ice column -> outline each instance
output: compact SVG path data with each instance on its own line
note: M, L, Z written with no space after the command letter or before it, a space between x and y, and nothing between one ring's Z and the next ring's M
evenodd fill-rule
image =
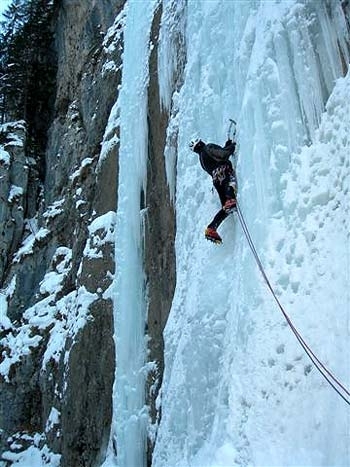
M151 27L156 1L143 2L142 7L138 1L130 1L127 6L124 34L124 47L122 81L119 98L120 120L120 138L118 204L116 231L116 263L115 306L116 376L114 391L114 427L117 444L117 466L145 466L145 439L147 415L144 408L144 388L145 338L144 334L145 320L145 307L142 241L142 216L140 200L146 184L147 140L147 91L149 76L149 68L148 64L150 48L149 40Z

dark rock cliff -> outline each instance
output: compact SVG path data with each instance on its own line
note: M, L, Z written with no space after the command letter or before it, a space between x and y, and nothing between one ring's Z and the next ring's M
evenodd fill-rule
M147 280L147 291L149 300L147 330L149 338L149 360L157 363L155 369L149 374L148 383L148 400L152 422L156 423L158 414L155 405L161 384L164 367L163 354L163 339L162 335L171 304L175 283L175 255L174 248L175 226L174 208L171 203L166 178L163 155L166 141L166 130L168 122L168 115L161 110L157 72L157 45L155 46L150 56L150 77L148 101L149 148L148 173L147 172L148 187L145 205L148 209L145 244L145 269ZM157 44L161 15L160 7L155 16L151 36L152 43ZM151 465L152 443L148 449L148 463Z
M124 5L123 0L92 0L88 2L60 0L55 20L55 36L58 69L52 121L49 126L45 163L39 168L27 155L25 149L25 121L3 126L0 143L6 152L0 153L0 165L6 173L0 180L1 208L0 267L2 319L1 323L0 397L1 459L9 466L28 446L36 446L52 464L66 467L99 466L103 460L110 433L112 413L112 391L115 369L112 285L116 265L114 259L114 225L117 206L119 128L107 126L121 83L123 45L121 12ZM175 281L175 261L174 252L175 218L166 179L163 154L168 116L160 108L157 75L157 46L150 57L148 190L144 205L148 212L145 243L145 269L149 302L147 332L150 338L149 360L156 362L157 369L149 378L150 385L157 381L156 390L151 392L149 386L147 399L153 422L157 417L155 402L163 372L163 350L162 333L171 304ZM152 42L157 43L161 13L160 8L154 19ZM37 174L45 171L44 182L40 188Z

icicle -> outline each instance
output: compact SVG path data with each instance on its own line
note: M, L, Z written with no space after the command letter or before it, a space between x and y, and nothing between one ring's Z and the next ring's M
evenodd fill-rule
M154 12L158 2L152 1L143 4L141 9L138 1L130 1L127 5L124 34L124 46L122 80L119 98L119 111L120 133L118 204L116 231L116 281L115 304L116 376L114 391L114 425L116 430L117 456L117 465L121 467L128 466L144 466L146 449L146 417L144 394L145 376L142 370L145 362L145 338L144 334L146 306L144 292L144 280L142 242L142 215L140 202L142 194L146 192L147 152L147 91L149 76L150 33Z

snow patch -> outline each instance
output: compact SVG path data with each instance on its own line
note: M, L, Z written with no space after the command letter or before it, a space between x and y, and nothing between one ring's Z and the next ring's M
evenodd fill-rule
M89 317L91 304L98 299L98 295L88 292L83 285L75 291L61 297L66 277L69 273L71 268L72 250L66 247L58 247L53 256L51 263L52 270L46 273L40 285L39 293L44 297L25 311L20 323L16 327L10 323L6 316L7 305L6 296L10 295L14 284L10 284L5 293L0 295L1 317L1 325L8 331L1 341L3 351L0 366L0 373L8 382L11 366L21 361L24 356L29 355L33 349L46 342L45 351L42 362L42 370L45 371L46 364L51 360L58 363L61 353L65 350L67 338L71 338L72 342L77 334L85 325Z
M40 284L39 288L41 295L54 295L57 291L61 290L62 283L69 272L71 268L72 250L65 247L61 247L56 250L51 263L54 265L55 270L47 272L44 277Z
M10 154L2 148L0 146L0 164L2 164L6 166L9 166L10 164Z
M48 465L51 467L59 467L60 465L61 455L53 453L48 447L46 443L46 439L44 434L37 433L33 435L18 433L10 438L9 442L13 444L10 445L11 451L6 451L2 453L1 458L2 461L11 462L11 466L24 467L47 467ZM23 449L23 447L30 445L28 447Z
M92 158L84 158L81 162L79 168L68 178L72 181L73 181L80 177L82 174L85 168L89 166L93 163L94 159Z
M105 243L114 243L115 228L116 216L116 212L110 211L105 214L96 218L92 222L88 227L89 232L89 236L84 249L83 256L91 259L102 258L103 254L102 248Z
M59 425L60 421L61 413L54 407L52 407L46 423L46 426L45 431L47 432L51 430L54 426Z
M10 329L12 325L10 320L7 315L8 304L6 295L4 293L0 292L0 330L6 330Z
M55 217L64 212L63 207L63 206L65 202L65 198L58 200L51 204L43 214L43 217L49 219L55 218Z
M17 200L21 197L23 196L23 188L15 185L11 185L10 190L10 192L8 198L8 202L11 203L12 203Z
M13 260L14 263L17 263L21 261L23 257L33 254L35 246L43 240L50 234L50 230L49 230L45 228L40 228L40 230L34 235L32 234L27 237L23 242L21 247L20 248L16 253Z
M85 325L89 317L90 312L89 308L92 303L98 299L98 295L89 292L83 286L76 290L55 301L52 295L46 297L25 311L19 327L11 329L1 341L4 350L2 354L2 361L0 364L0 373L8 383L11 366L21 361L23 357L30 354L32 350L40 345L43 339L47 340L45 351L42 362L42 370L45 371L46 364L51 360L58 362L62 352L65 351L66 339L71 338L73 342L76 335Z

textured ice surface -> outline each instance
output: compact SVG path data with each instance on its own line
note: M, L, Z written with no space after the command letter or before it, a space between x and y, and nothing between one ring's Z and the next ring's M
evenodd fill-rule
M211 193L211 181L199 167L197 156L189 152L188 143L194 134L207 141L224 144L229 116L237 119L239 148L237 164L240 203L252 236L272 284L298 329L317 355L349 386L349 243L348 230L349 208L349 76L341 80L344 62L350 61L344 43L347 32L339 2L300 2L291 0L280 2L188 2L186 10L186 66L183 86L172 102L177 110L174 125L178 134L178 159L176 167L176 194L177 234L176 238L177 282L173 304L165 332L165 373L162 390L162 415L154 456L154 467L279 466L345 466L350 463L349 442L350 421L347 406L315 370L288 327L264 284L235 216L231 216L220 228L225 243L219 248L205 242L202 231L219 207L217 195ZM169 106L169 76L160 74L165 103ZM172 47L162 46L171 55Z

